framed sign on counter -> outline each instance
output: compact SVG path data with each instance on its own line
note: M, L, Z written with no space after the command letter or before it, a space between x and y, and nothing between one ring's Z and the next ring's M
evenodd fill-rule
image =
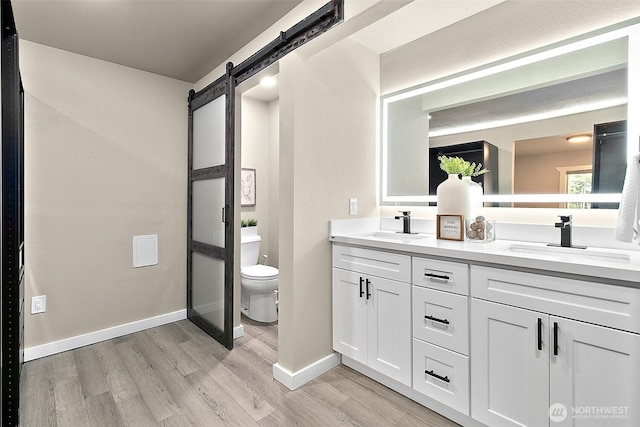
M464 239L464 224L462 215L437 215L437 239L462 241Z

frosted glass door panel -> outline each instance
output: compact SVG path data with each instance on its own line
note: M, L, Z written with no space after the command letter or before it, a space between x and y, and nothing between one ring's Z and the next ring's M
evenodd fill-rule
M224 331L224 298L225 276L225 265L224 261L208 257L194 252L192 256L192 281L193 303L193 310L208 321L217 328Z
M225 142L226 96L223 95L203 106L193 112L193 170L225 164Z
M225 178L194 181L192 191L192 239L196 241L212 245L223 248L225 247L225 225L222 219L222 209L225 205Z

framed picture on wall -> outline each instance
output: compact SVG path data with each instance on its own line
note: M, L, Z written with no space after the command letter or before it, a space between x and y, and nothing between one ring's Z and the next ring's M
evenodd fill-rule
M241 207L256 206L256 169L242 168L241 171Z

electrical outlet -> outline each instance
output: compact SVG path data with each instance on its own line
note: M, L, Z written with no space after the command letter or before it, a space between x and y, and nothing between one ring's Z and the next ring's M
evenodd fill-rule
M46 295L42 295L44 296L38 296L32 297L31 308L31 314L44 313L46 310Z

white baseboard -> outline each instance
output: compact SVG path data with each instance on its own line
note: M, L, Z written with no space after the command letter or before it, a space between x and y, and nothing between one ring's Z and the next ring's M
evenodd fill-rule
M234 327L233 332L233 338L234 340L244 336L244 327L241 323L239 326Z
M277 363L273 365L273 377L291 390L294 390L324 373L337 366L341 363L340 355L337 353L333 353L293 373L281 366Z
M77 336L25 349L24 352L24 362L93 344L99 342L133 333L143 330L185 319L187 318L187 310L185 309L169 313L109 328Z

